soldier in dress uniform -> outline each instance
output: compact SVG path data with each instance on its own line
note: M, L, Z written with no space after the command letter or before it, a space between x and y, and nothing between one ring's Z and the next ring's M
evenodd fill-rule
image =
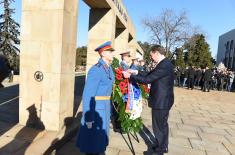
M121 60L120 67L124 68L123 69L123 70L127 70L131 67L128 65L130 63L131 59L130 51L126 51L128 52L123 52L119 55L121 55L122 62Z
M145 61L143 60L138 61L140 62L140 63L139 71L143 71L142 72L146 71Z
M99 53L100 57L99 61L96 65L92 66L88 73L82 98L83 106L83 113L80 130L78 134L77 142L77 146L79 147L81 152L92 155L104 153L108 144L110 118L111 102L111 98L112 88L115 79L113 70L111 65L113 58L114 50L111 46L111 42L107 42L95 49L95 51Z
M132 61L132 65L131 63L130 69L135 70L139 70L138 66L139 66L138 58L133 58Z

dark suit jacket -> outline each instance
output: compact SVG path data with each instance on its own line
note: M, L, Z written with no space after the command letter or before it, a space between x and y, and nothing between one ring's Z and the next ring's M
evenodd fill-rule
M135 75L131 75L130 80L133 82L148 84L151 84L150 94L149 101L149 106L153 108L154 109L159 109L170 110L174 102L174 94L173 90L174 84L174 73L173 66L170 60L166 58L165 57L152 71L145 75L141 74Z
M7 61L5 57L4 59L4 57L0 55L0 84L7 76L8 78L9 72L10 74L10 69L8 65L7 66Z
M193 68L189 68L188 73L188 78L190 79L194 79L195 75L195 70Z
M212 72L209 68L207 71L206 69L203 79L205 81L210 81L212 77Z

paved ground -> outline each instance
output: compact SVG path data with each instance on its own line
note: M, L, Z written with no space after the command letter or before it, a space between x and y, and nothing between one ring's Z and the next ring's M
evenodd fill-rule
M169 155L228 155L235 154L235 93L219 92L215 91L208 93L204 93L197 90L190 90L175 88L175 104L170 114L169 125L170 123L170 136ZM0 107L0 150L9 146L8 148L15 146L19 147L22 143L23 146L28 146L28 143L23 145L21 138L17 139L16 136L9 135L3 140L1 136L15 124L18 118L18 101L15 100L10 103ZM152 154L148 147L150 144L149 139L151 139L151 118L150 109L145 106L143 113L143 119L145 126L145 130L139 135L140 143L132 138L134 148L137 155L147 154L148 155ZM127 135L121 135L117 133L111 132L110 139L110 145L105 155L130 155L132 154L125 140L128 140ZM61 155L77 155L81 154L75 146L76 137L75 137L59 150L57 150L56 154ZM0 89L0 103L6 100L17 97L18 85L3 89L4 91ZM25 129L17 133L18 137L22 137L20 133L29 133L29 129ZM75 94L81 94L81 90L75 90ZM80 100L80 96L75 96L75 100ZM35 135L33 135L34 138L30 139L35 141ZM81 82L77 81L75 85L79 84ZM11 141L11 146L7 143ZM84 81L84 78L80 79Z
M4 88L0 88L0 122L13 123L17 123L18 121L18 105L19 99L18 101L19 91L19 85L9 85L8 87Z
M204 93L197 90L190 90L175 88L175 104L170 114L169 125L170 123L170 136L169 155L228 155L235 154L235 93L219 92L215 91L208 93ZM145 106L143 113L143 118L146 129L145 132L139 135L140 143L137 143L132 137L132 139L136 154L140 155L145 154L147 155L154 154L148 149L149 143L148 137L152 137L148 130L151 131L151 118L150 109ZM131 155L130 150L123 137L119 134L111 132L110 139L110 144L106 154L109 155ZM76 155L80 154L78 149L75 146L76 136L74 139L66 144L66 145L57 152L58 155L68 155L68 151L70 155ZM126 135L123 136L127 139Z
M18 124L19 118L19 98L18 100L19 92L19 85L11 83L4 83L5 88L0 88L0 155L25 155L23 154L32 155L41 155L40 151L47 149L53 143L59 139L56 139L65 133L65 132L70 130L66 128L60 132L41 131L25 127ZM81 76L76 74L75 82L74 101L74 115L77 111L81 98L82 91L84 86L85 76Z

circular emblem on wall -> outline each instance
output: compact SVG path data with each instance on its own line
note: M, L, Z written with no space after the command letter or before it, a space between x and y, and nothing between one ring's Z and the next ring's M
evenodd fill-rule
M34 75L34 77L36 81L41 82L43 79L43 73L40 71L36 71Z

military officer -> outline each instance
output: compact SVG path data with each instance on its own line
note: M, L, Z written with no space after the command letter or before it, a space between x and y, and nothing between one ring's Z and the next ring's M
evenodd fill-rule
M114 50L111 46L111 42L106 42L94 50L99 53L100 57L99 61L96 65L92 66L88 73L82 98L83 106L83 113L80 130L78 134L77 142L77 146L79 147L81 152L88 154L93 154L91 155L97 154L104 153L108 144L110 118L111 101L110 98L112 91L112 87L115 79L113 70L111 66L111 63L113 59Z
M132 65L131 63L130 69L134 70L138 70L139 68L138 69L139 65L138 58L133 58L132 61Z
M124 70L128 70L130 68L128 64L130 63L131 59L130 51L126 51L128 52L123 52L119 55L121 55L122 62L121 60L120 67L124 68L122 69Z
M142 72L146 71L145 61L144 60L140 60L140 64L139 71L143 71Z

